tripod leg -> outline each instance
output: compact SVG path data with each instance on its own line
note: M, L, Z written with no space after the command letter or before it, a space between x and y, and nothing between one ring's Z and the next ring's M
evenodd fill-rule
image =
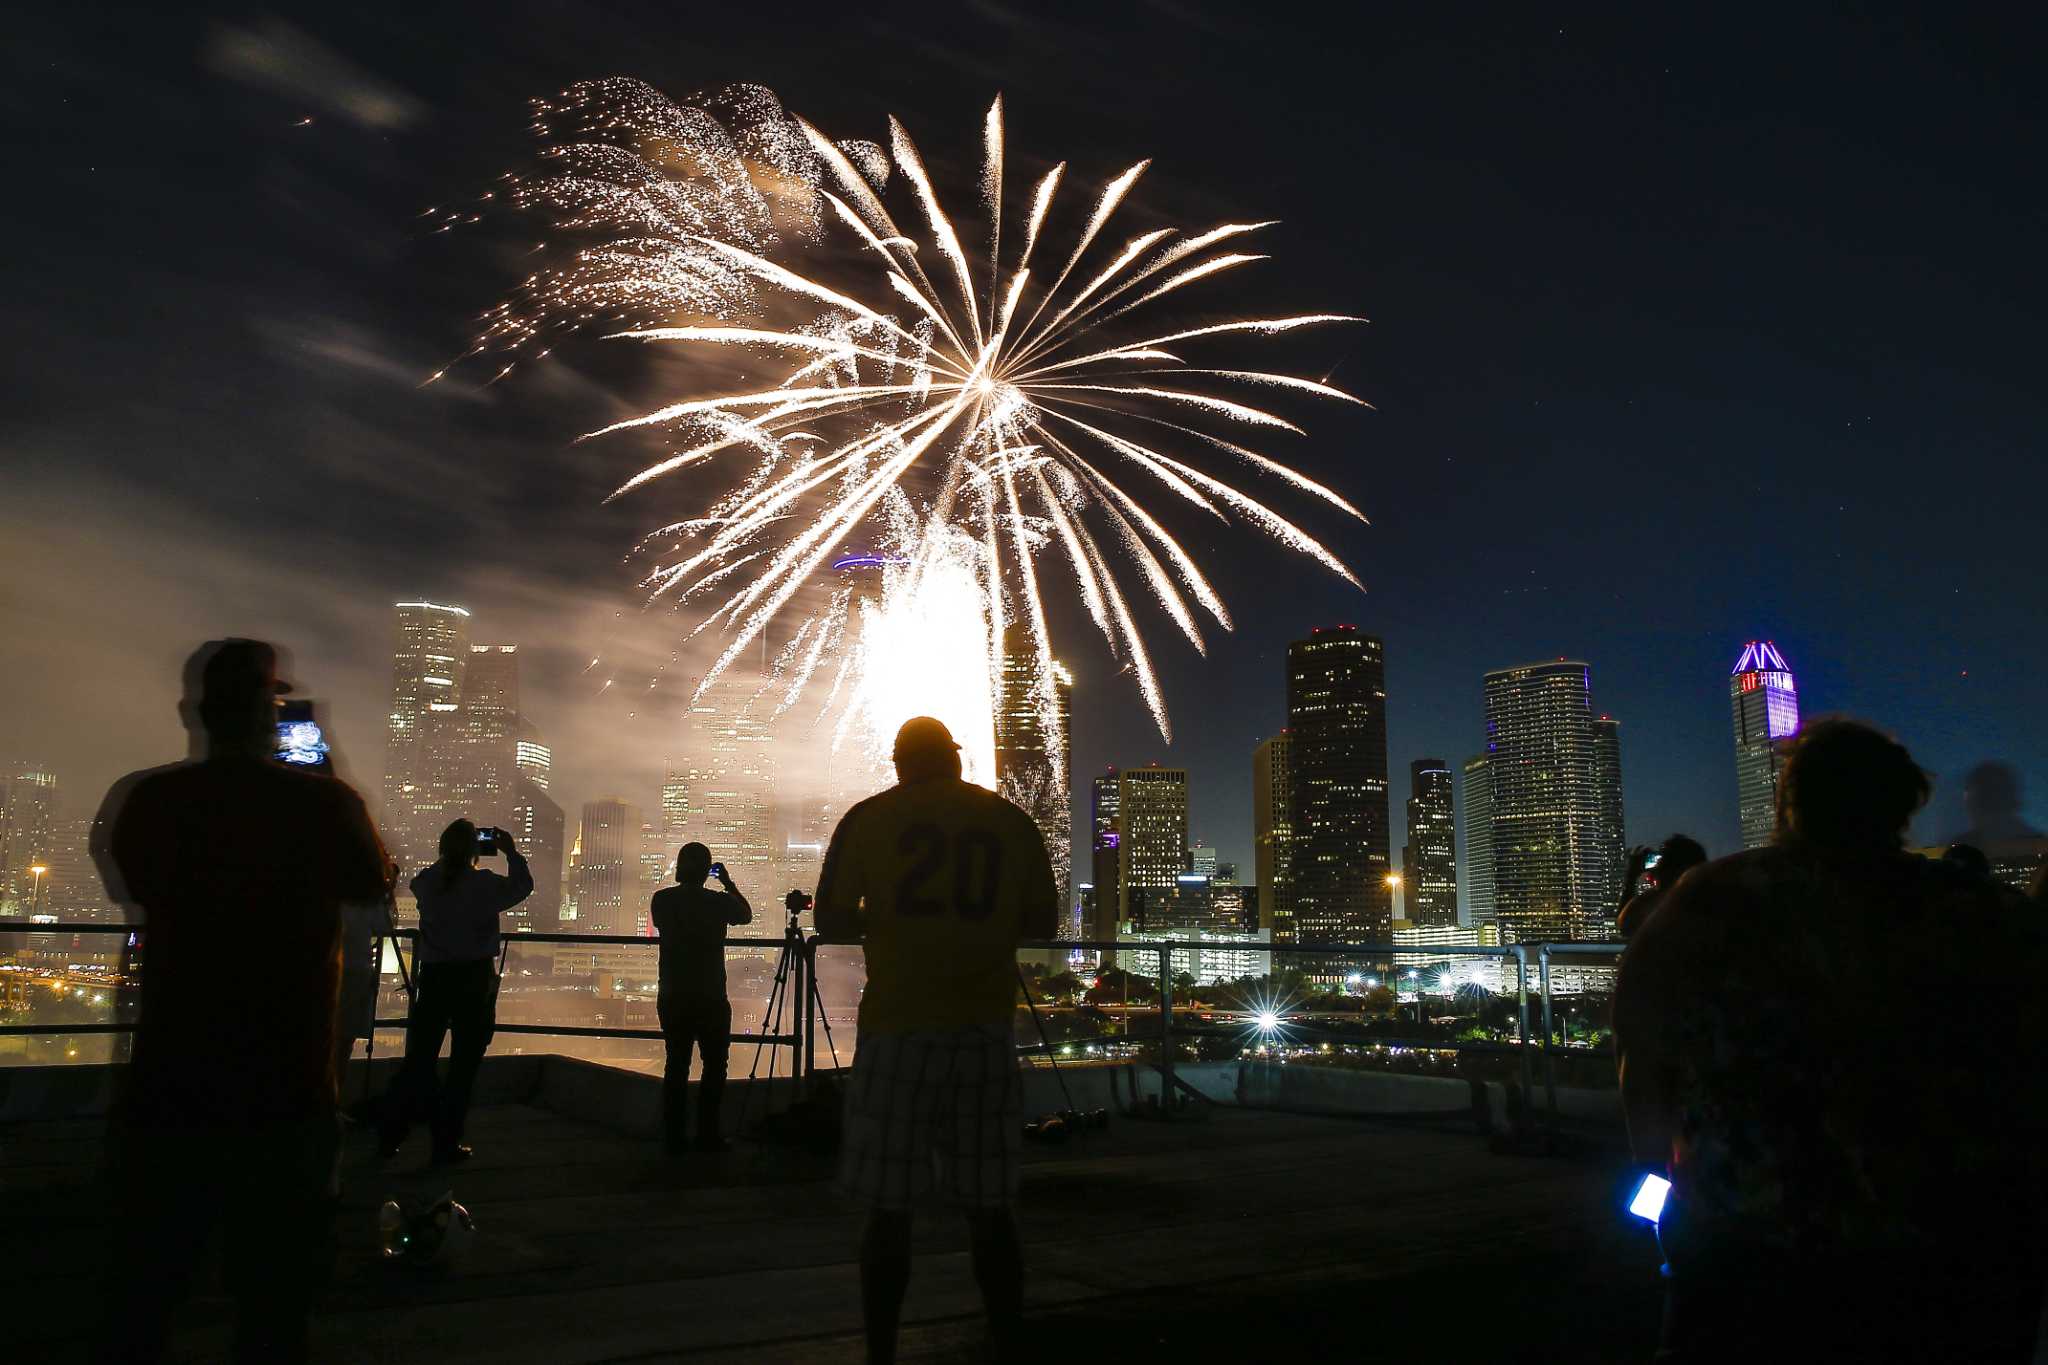
M1034 1023L1037 1027L1045 1055L1059 1085L1069 1111L1074 1111L1075 1106L1064 1075L1059 1068L1055 1051L1049 1039L1049 1033L1038 1011L1020 964L1017 964L1017 974L1020 988Z
M770 1072L765 1082L757 1084L759 1063L766 1047L766 1036L779 1033L783 1009L787 999L787 981L790 959L790 951L786 944L778 961L754 1054L747 1077L748 1082L736 1124L736 1130L744 1134L757 1090L764 1090L774 1079L775 1060L770 1056Z

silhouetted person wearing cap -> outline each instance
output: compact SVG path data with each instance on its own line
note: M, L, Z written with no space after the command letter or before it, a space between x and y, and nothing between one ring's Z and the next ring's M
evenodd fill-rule
M750 923L752 909L722 864L714 864L708 847L696 842L683 845L678 853L675 884L653 895L649 914L660 937L658 1014L666 1045L664 1088L664 1138L669 1151L680 1153L692 1147L687 1135L688 1078L693 1044L703 1060L698 1093L697 1151L719 1151L725 1146L720 1127L722 1097L727 1075L732 1013L726 992L724 940L730 927ZM709 876L718 879L722 892L703 886Z
M2047 962L2037 916L2016 894L1902 850L1903 834L1929 785L1904 748L1868 726L1840 720L1811 723L1797 737L1780 780L1777 841L1691 871L1638 932L1623 959L1614 1013L1623 1097L1636 1160L1668 1171L1674 1185L1658 1232L1670 1270L1664 1360L2030 1360L2041 1298L2043 1188L2042 974Z
M971 1253L999 1359L1019 1353L1023 1260L1012 1213L1021 1144L1021 1098L1013 1035L1019 940L1052 937L1060 900L1041 834L1026 812L994 793L964 781L958 747L941 721L921 716L903 724L894 745L899 784L850 808L833 834L818 889L815 921L823 938L864 943L867 973L846 1108L842 1187L869 1210L861 1245L861 1281L869 1360L891 1362L910 1275L911 1203L934 1185L969 1220Z
M359 796L340 780L273 762L278 694L275 651L259 641L230 640L205 646L188 664L183 715L204 756L125 779L111 791L100 815L107 842L94 850L114 899L138 910L146 925L138 1027L111 1134L120 1221L106 1301L109 1360L146 1361L162 1357L170 1321L212 1236L224 1233L227 1283L237 1302L236 1360L274 1362L303 1360L311 1299L327 1268L337 1140L333 1038L343 902L383 896L388 863Z

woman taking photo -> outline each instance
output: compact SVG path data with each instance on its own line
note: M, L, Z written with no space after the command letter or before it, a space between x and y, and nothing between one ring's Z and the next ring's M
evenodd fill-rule
M433 1136L433 1159L437 1164L466 1160L471 1150L461 1141L471 1088L494 1029L498 984L499 914L525 901L535 887L527 864L504 829L480 829L460 818L442 831L437 862L413 876L410 885L418 904L419 921L416 954L416 990L408 1022L404 1062L387 1101L379 1148L384 1156L396 1155L415 1120L429 1118ZM436 1086L436 1060L444 1038L453 1034L447 1082ZM479 857L503 853L509 871L503 875L478 867Z

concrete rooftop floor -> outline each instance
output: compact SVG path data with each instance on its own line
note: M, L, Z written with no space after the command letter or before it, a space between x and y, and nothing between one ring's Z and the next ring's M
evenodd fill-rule
M1567 1158L1497 1155L1473 1133L1354 1119L1318 1118L1219 1107L1173 1122L1121 1120L1060 1147L1028 1147L1020 1212L1029 1268L1028 1307L1038 1352L1050 1359L1274 1360L1339 1352L1459 1361L1646 1361L1653 1349L1658 1310L1655 1242L1618 1209L1625 1173L1618 1150ZM315 1325L316 1358L336 1362L858 1361L857 1215L834 1194L829 1161L743 1143L723 1155L673 1161L647 1140L530 1104L498 1103L473 1114L474 1160L451 1173L425 1170L423 1134L407 1157L379 1167L367 1132L352 1132L344 1151L340 1264ZM103 1313L95 1274L112 1216L96 1179L104 1124L82 1119L0 1125L0 1202L12 1230L10 1340L24 1359L58 1359L89 1347L87 1327ZM959 1220L938 1210L920 1219L902 1355L924 1361L981 1359L980 1315ZM376 1258L374 1211L384 1198L427 1199L447 1187L474 1212L480 1230L471 1256L447 1274L385 1265ZM215 1292L194 1302L179 1336L188 1360L224 1354L227 1306Z

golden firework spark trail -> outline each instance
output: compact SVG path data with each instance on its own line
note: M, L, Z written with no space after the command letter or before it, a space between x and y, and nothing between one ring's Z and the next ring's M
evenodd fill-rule
M624 481L613 498L685 471L696 489L719 464L744 461L704 510L649 537L669 541L643 582L651 598L719 601L696 630L718 629L724 644L698 695L748 650L849 543L883 550L879 593L836 592L787 631L777 689L788 706L820 675L852 711L882 708L889 689L930 690L921 679L978 693L966 710L984 719L1006 627L1021 627L1037 657L1035 696L1055 733L1054 662L1039 557L1065 559L1087 614L1167 735L1166 703L1118 568L1132 574L1197 651L1207 649L1196 608L1228 630L1229 610L1188 549L1147 509L1141 490L1156 486L1222 520L1241 519L1355 584L1358 579L1325 544L1209 466L1218 456L1364 520L1345 497L1282 461L1205 426L1300 436L1298 423L1247 400L1251 389L1361 403L1326 380L1188 360L1175 347L1361 320L1337 312L1237 319L1126 341L1105 336L1107 326L1202 281L1267 258L1228 247L1272 222L1224 223L1193 234L1153 228L1112 247L1104 236L1150 163L1133 164L1101 188L1058 270L1034 263L1064 180L1065 162L1043 175L1030 192L1012 262L1003 260L1006 119L999 97L982 122L979 191L987 249L976 262L908 130L891 116L887 144L831 140L758 87L734 87L678 104L636 81L579 84L536 109L554 174L513 184L514 202L547 215L575 249L538 271L487 317L475 350L544 355L559 333L590 328L643 343L733 350L766 379L730 392L697 392L589 434L659 426L675 434L679 448ZM887 207L892 175L905 185L903 223ZM954 653L975 653L964 682Z

